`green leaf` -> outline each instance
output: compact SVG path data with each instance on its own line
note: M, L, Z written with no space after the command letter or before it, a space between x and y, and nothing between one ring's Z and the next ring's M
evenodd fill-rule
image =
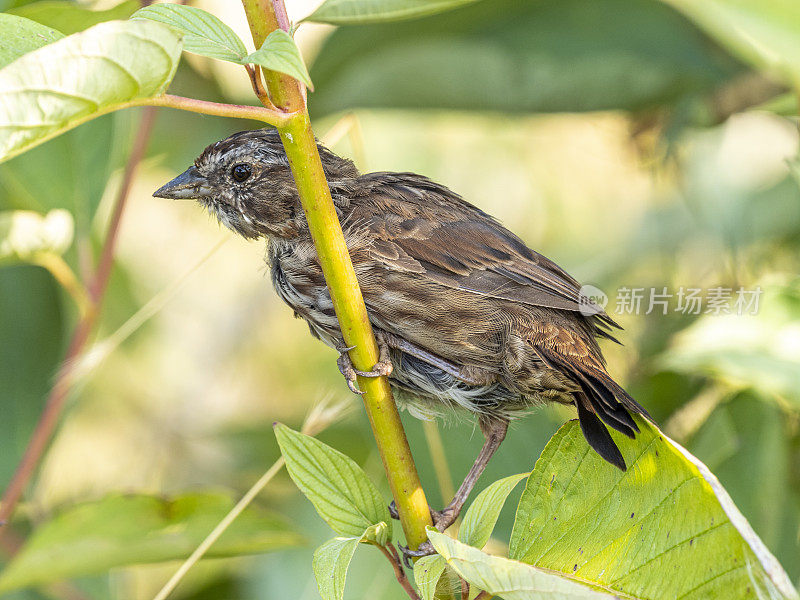
M325 40L310 70L318 91L308 99L313 116L357 108L432 108L464 110L558 112L610 110L648 110L710 93L742 68L712 44L702 32L676 11L658 2L641 0L539 0L525 3L518 0L494 0L470 4L448 13L407 22L338 28Z
M260 49L246 57L242 62L256 64L270 70L281 72L302 81L312 92L314 88L302 57L292 37L283 30L278 29L269 34Z
M62 306L58 284L45 269L28 265L20 265L0 269L0 330L3 334L0 349L0 436L3 449L0 456L0 486L5 486L14 472L43 409L45 400L62 357L68 321Z
M388 528L387 523L381 522L366 529L361 536L349 537L338 537L330 540L319 547L315 550L313 560L313 570L320 594L324 600L342 600L347 572L356 548L360 542L372 542L382 546L386 545L389 541L387 537Z
M62 33L31 20L4 13L0 15L0 69L23 55L64 37Z
M800 3L790 0L761 0L754 2L747 0L662 0L681 11L736 55L760 68L766 69L780 76L796 88L800 90Z
M276 424L275 433L291 477L297 486L312 503L319 514L336 532L346 536L361 538L370 526L385 522L387 530L386 537L390 540L392 533L391 520L387 505L376 488L363 471L353 460L316 439L293 430L282 424Z
M489 555L473 547L457 541L444 534L428 529L428 537L434 547L454 571L472 585L508 600L610 600L613 596L568 579L514 560Z
M671 346L659 359L660 366L683 373L710 377L734 389L754 389L783 403L786 399L795 407L800 407L800 353L787 348L787 324L792 323L789 335L800 336L800 329L796 324L800 319L800 278L784 281L774 278L768 283L750 286L743 291L739 308L735 305L739 298L738 288L730 289L730 314L705 315L697 319L693 324L676 335Z
M629 468L624 473L603 462L587 445L576 421L568 422L553 436L536 464L520 501L508 555L523 562L570 576L611 591L640 598L678 597L683 598L797 598L797 594L784 572L705 465L642 418L636 419L641 430L634 441L612 432ZM679 572L679 577L664 575Z
M356 548L360 542L361 537L337 537L319 546L314 553L312 566L320 595L324 600L342 600L347 572Z
M73 2L64 2L60 0L45 0L10 9L8 13L27 18L57 30L66 35L76 33L103 22L127 19L141 6L138 0L126 0L107 10L92 10Z
M145 19L160 22L175 28L183 33L184 50L190 52L213 58L241 64L247 52L244 44L237 34L227 25L215 16L204 10L195 7L169 3L152 5L138 10L131 18L136 19Z
M444 557L438 554L421 557L414 565L414 578L422 600L434 600L438 582L447 567L447 563Z
M62 255L72 243L74 232L74 221L71 214L65 210L56 209L51 211L45 216L32 211L12 211L0 212L0 265L12 262L28 261L36 255L42 253L51 252Z
M357 24L366 24L411 19L447 11L477 1L475 0L326 0L310 15L302 20L336 25Z
M508 496L521 479L530 476L529 472L506 477L493 483L481 492L466 512L458 533L459 541L481 549L488 541L494 528L502 508Z
M170 500L146 495L117 495L72 507L36 529L25 545L0 575L0 592L81 576L102 573L119 566L185 559L233 507L233 501L224 495L204 493L183 495ZM277 517L249 508L242 513L208 551L206 557L223 557L272 551L300 544L304 540Z
M89 119L124 106L128 102L162 94L172 79L180 57L181 43L177 34L162 24L146 21L105 22L84 32L72 35L23 56L0 71L0 161L8 159Z

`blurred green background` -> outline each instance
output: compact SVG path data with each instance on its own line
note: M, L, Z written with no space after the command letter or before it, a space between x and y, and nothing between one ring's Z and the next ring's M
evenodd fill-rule
M770 74L754 71L720 48L677 12L656 0L485 0L463 9L409 22L341 28L304 24L297 33L316 87L309 101L317 136L365 170L415 171L445 184L516 231L528 244L610 296L609 312L623 325L622 346L603 344L612 374L646 407L665 431L707 463L796 584L800 578L800 207L797 102ZM161 109L125 213L115 266L89 360L83 361L60 428L16 519L23 532L68 506L119 491L166 495L209 489L239 497L279 456L270 425L279 420L298 427L312 406L324 399L350 402L353 408L319 437L357 460L389 496L365 415L341 380L332 351L316 341L274 294L265 271L263 242L246 242L222 229L193 203L153 199L151 191L187 167L206 145L252 124ZM69 210L75 220L75 240L64 256L76 273L99 248L141 113L133 110L100 118L0 166L0 210ZM78 314L72 301L44 268L26 265L0 266L0 489L6 486L33 430ZM205 561L181 584L175 598L317 598L310 565L313 548L332 535L284 474L271 483L257 503L286 517L309 543L288 551L244 558ZM762 288L758 315L681 314L673 297L667 313L614 314L618 288ZM150 598L174 571L176 563L124 568L57 588L15 594L16 598ZM480 484L530 468L561 422L574 416L564 409L542 408L516 424ZM254 102L242 69L187 54L169 91L211 100ZM379 553L361 548L348 580L347 597L404 598ZM452 480L461 481L483 438L472 423L456 416L439 427ZM0 1L0 6L69 33L91 25L89 18L63 9L69 2ZM430 504L442 505L442 477L435 472L423 424L403 415ZM155 295L168 302L118 345L119 328ZM219 15L247 40L244 16L222 0L193 3ZM103 2L81 6L112 11L88 16L125 19L139 4ZM290 17L299 21L319 2L289 0ZM513 508L507 508L496 532L498 548L509 538Z

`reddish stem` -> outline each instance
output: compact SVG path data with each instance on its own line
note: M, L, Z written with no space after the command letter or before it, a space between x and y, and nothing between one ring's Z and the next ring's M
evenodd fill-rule
M421 600L419 596L406 575L398 554L392 545L388 547L377 545L375 546L384 554L391 564L394 570L396 578L402 587L412 600Z
M156 107L146 107L143 111L140 127L124 171L122 184L119 190L98 266L88 286L92 307L78 323L73 333L64 359L42 413L23 456L0 502L0 524L4 524L12 515L39 463L58 423L72 384L72 364L80 356L97 320L101 303L107 287L112 268L115 248L122 217L136 169L144 155L156 114Z

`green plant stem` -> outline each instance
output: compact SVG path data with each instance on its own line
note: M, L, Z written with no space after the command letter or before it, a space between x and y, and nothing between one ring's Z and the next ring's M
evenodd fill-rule
M260 121L278 127L286 124L291 117L291 114L259 106L240 105L219 103L166 94L155 97L132 101L129 106L155 106L171 108L215 116L242 118Z
M379 360L378 350L358 283L324 173L306 107L302 86L295 80L265 70L265 77L271 98L276 106L294 113L285 124L278 127L286 152L346 345L351 346L350 357L355 367L361 370L370 370ZM358 383L383 463L408 544L414 549L427 540L426 527L432 524L430 512L392 394L386 377L359 378ZM289 29L282 0L242 0L256 47L260 47L267 35L278 27Z

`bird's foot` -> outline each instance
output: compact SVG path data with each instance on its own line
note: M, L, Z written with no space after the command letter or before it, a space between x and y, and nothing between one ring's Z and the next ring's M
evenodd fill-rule
M337 365L340 372L344 377L349 388L352 393L362 395L365 393L357 387L357 373L347 352L355 347L336 348L340 353L337 359Z
M460 509L455 509L457 508L449 506L440 511L431 511L431 515L435 526L438 531L443 532L445 531L454 524L460 513Z
M408 568L413 569L412 559L426 556L436 554L436 551L430 542L426 541L421 544L416 550L412 550L406 546L398 544L398 547L403 556L403 561Z
M358 376L372 378L391 375L393 371L393 365L388 354L388 348L385 352L383 346L381 346L380 360L376 363L370 371L363 371L355 368L349 356L348 351L354 349L354 347L338 348L339 356L337 360L337 365L340 371L345 378L349 389L354 393L361 395L365 393L359 389L356 382Z
M400 516L398 511L396 507L396 504L394 500L388 505L388 510L391 518L395 520L399 520Z

